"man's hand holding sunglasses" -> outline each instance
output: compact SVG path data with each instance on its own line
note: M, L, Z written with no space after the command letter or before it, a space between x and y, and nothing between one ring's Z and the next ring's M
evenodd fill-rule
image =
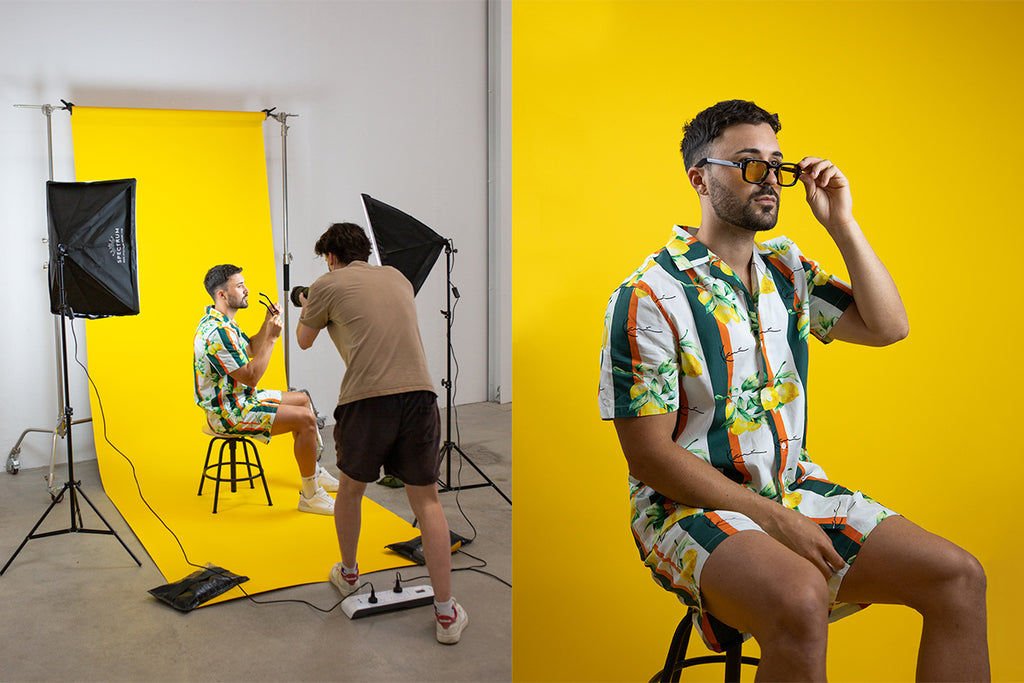
M852 198L848 180L838 168L828 160L815 157L806 157L797 164L800 169L799 180L804 183L807 201L816 219L833 235L833 230L857 225L852 213Z

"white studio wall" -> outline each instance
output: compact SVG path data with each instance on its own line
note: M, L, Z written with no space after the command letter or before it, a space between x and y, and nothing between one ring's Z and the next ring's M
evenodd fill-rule
M349 220L365 225L359 196L364 192L411 214L456 244L453 282L461 296L455 309L453 339L458 369L455 404L492 399L502 383L487 368L508 368L488 356L488 318L495 306L494 275L488 264L488 251L497 252L507 273L508 250L494 250L488 229L488 6L486 0L382 0L237 2L173 1L38 2L0 0L0 230L6 250L0 286L10 294L0 349L0 384L7 399L0 415L0 459L5 457L26 428L52 429L58 418L54 317L50 314L44 266L47 259L44 185L48 177L46 119L38 109L14 108L14 104L60 104L61 99L84 106L258 111L269 107L298 116L288 119L288 220L292 286L308 284L327 269L312 253L315 240L331 222ZM334 348L324 338L307 352L294 345L294 329L300 310L290 310L290 384L309 390L319 411L330 420L343 370ZM445 266L443 253L417 296L421 332L442 404L445 367ZM264 124L278 277L283 260L281 124L271 118ZM70 114L57 110L53 115L54 180L74 180ZM50 437L34 433L21 441L20 464L23 469L50 464ZM89 417L86 375L70 360L73 419ZM75 427L76 460L92 452L92 427ZM245 240L245 225L209 226L209 230L230 230ZM85 363L84 330L77 320L80 359ZM145 387L145 367L127 370ZM158 398L159 386L142 389ZM511 338L505 325L491 326ZM197 300L196 319L205 303Z

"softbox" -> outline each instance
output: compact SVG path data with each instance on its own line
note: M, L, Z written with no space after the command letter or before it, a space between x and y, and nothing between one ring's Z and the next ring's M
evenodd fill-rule
M137 254L135 231L135 178L95 182L47 182L47 202L50 262L49 277L51 312L77 317L92 318L139 314ZM64 303L68 310L61 311L60 271L63 271Z
M366 194L361 194L362 199L371 234L371 239L375 238L376 245L381 264L393 266L405 275L413 285L414 293L418 292L433 266L445 244L446 240L417 219Z

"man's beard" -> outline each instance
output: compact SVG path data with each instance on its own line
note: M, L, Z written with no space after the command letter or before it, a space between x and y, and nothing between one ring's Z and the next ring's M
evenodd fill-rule
M761 185L748 197L744 199L735 194L713 179L709 178L708 185L713 210L719 219L730 224L755 232L771 230L776 226L778 216L779 196L770 186ZM761 206L754 203L755 199L762 196L775 196L777 200L773 205Z
M243 309L248 307L248 303L245 296L234 298L229 295L227 303L230 308L235 309Z

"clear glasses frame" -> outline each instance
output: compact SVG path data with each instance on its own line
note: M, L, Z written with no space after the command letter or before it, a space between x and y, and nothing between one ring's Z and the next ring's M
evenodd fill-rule
M713 164L738 168L740 169L744 181L753 184L763 184L771 171L775 172L777 184L784 187L792 186L796 184L802 171L798 165L793 163L768 162L764 160L751 158L736 162L711 158L703 158L696 163L695 167L700 168L707 164Z

